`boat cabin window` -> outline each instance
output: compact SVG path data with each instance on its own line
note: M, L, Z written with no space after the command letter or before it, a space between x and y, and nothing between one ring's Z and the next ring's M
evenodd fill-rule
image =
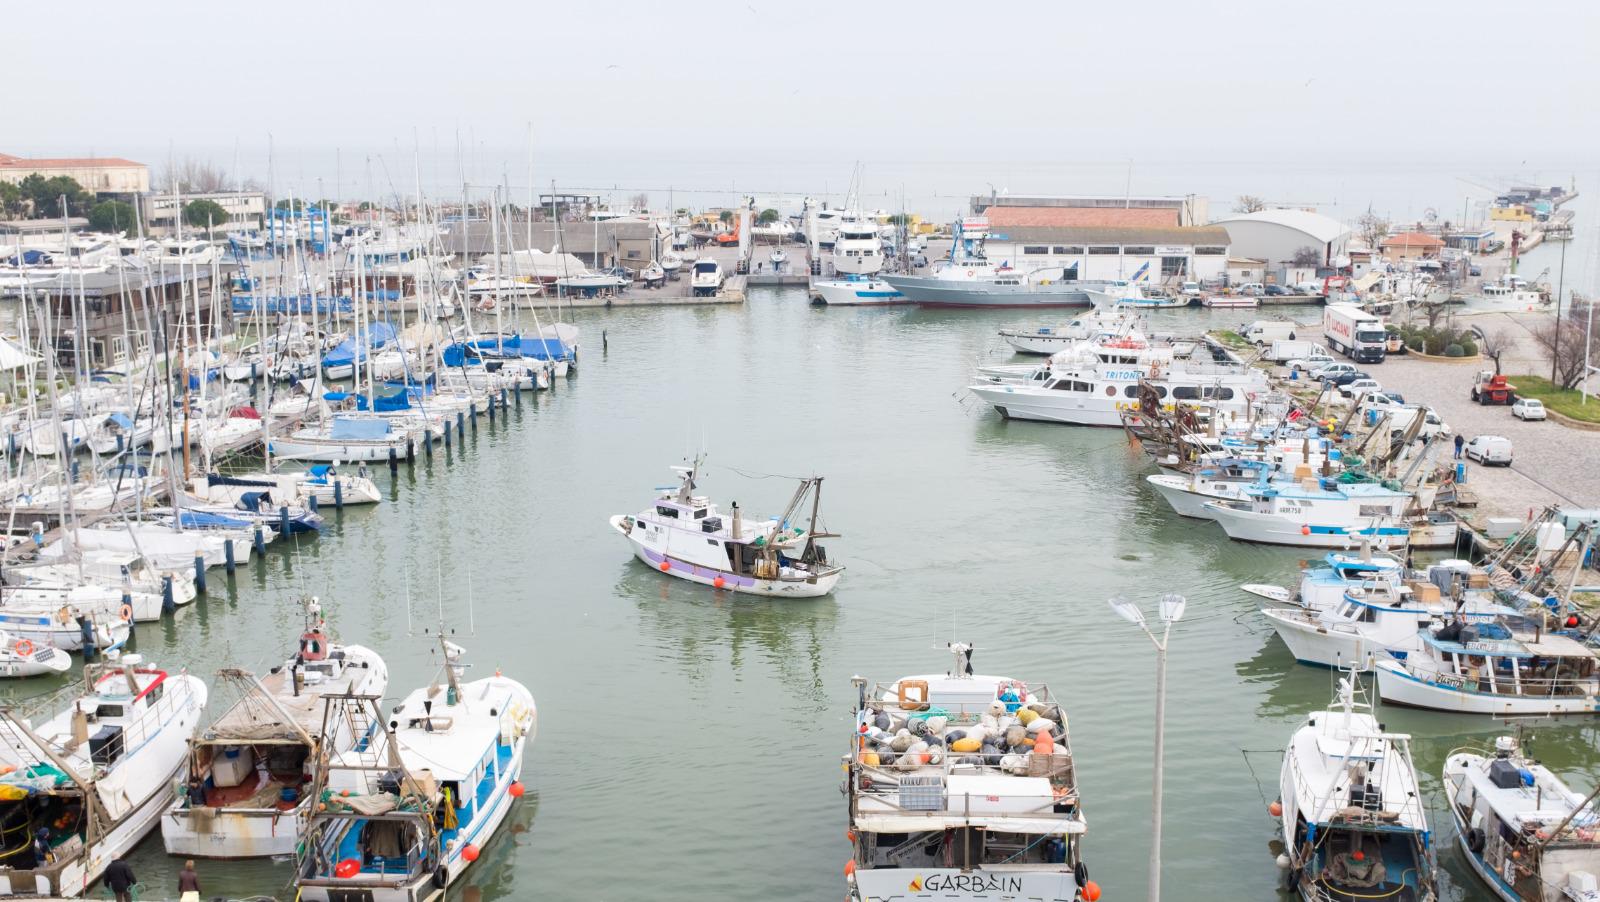
M153 706L156 702L160 700L164 692L165 684L158 684L149 690L143 697L147 706Z
M693 513L693 517L696 519L703 519L707 514L707 508L696 508Z
M1044 255L1049 253L1049 246L1023 246L1022 251L1023 255Z
M1139 391L1139 386L1130 384L1124 387L1124 396L1131 398L1137 398Z
M662 517L675 519L679 517L679 512L674 508L662 505L658 505L655 512Z
M125 716L125 706L118 704L102 704L97 705L95 712L96 718L113 718Z
M1184 400L1195 400L1199 398L1199 393L1196 387L1192 386L1175 386L1172 391L1172 395L1175 399Z

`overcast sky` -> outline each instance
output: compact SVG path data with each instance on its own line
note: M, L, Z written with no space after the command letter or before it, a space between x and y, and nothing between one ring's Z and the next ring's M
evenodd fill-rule
M69 15L58 4L16 4L3 11L11 100L0 123L0 150L31 155L125 155L163 169L166 157L201 157L266 181L270 138L275 186L348 196L461 183L527 185L530 123L535 183L588 188L676 190L682 202L729 192L843 193L858 160L874 207L904 191L925 206L988 190L1235 194L1246 191L1326 206L1378 202L1408 209L1455 205L1503 179L1592 177L1600 164L1600 82L1592 65L1600 20L1597 2L1284 2L1277 0L1004 3L524 2L164 2L94 3Z

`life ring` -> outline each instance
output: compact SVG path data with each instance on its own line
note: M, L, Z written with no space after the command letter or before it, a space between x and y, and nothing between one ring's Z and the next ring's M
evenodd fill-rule
M898 705L903 710L920 710L928 706L929 698L929 687L926 680L902 680L897 685ZM910 689L920 689L921 693L920 699L913 701L907 697Z
M30 640L23 639L14 644L14 651L20 656L25 658L33 656L34 651L34 647Z
M119 608L119 617L124 622L132 622L134 613L131 604L123 603Z

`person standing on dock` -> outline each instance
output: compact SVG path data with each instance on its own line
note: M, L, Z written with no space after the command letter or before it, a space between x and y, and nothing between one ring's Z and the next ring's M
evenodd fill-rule
M113 892L116 902L131 902L132 896L131 891L137 880L130 866L123 857L118 857L109 864L104 873L104 881L108 889Z
M1462 459L1464 443L1464 437L1458 432L1454 438L1454 459Z

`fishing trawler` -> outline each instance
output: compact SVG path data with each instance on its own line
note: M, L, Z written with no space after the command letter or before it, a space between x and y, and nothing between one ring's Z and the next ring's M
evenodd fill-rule
M317 598L304 601L305 624L293 656L261 678L235 667L218 672L222 680L242 689L238 701L191 742L186 792L169 807L161 819L162 839L169 855L232 859L292 855L316 799L306 792L323 745L339 753L368 738L347 721L323 722L324 696L353 694L382 696L389 678L384 660L370 648L336 642L330 635Z
M1595 806L1596 791L1585 795L1574 792L1546 766L1525 754L1517 737L1500 736L1491 755L1478 749L1456 749L1447 756L1443 769L1443 790L1456 827L1457 842L1473 871L1497 897L1508 902L1588 902L1600 896L1600 811Z
M81 896L112 861L128 853L154 826L169 801L186 756L186 744L197 727L207 699L207 688L200 678L150 667L138 655L127 655L113 665L85 667L85 686L68 687L44 703L61 705L55 714L39 721L20 709L0 710L0 759L6 772L0 776L0 822L11 839L0 853L0 896Z
M1406 734L1388 733L1372 714L1371 704L1358 695L1354 674L1341 677L1333 707L1312 713L1291 739L1280 773L1280 800L1271 807L1279 819L1287 852L1279 861L1285 868L1286 887L1307 902L1358 902L1379 898L1393 902L1431 902L1437 898L1435 853Z
M844 568L831 562L819 540L837 535L818 531L821 477L803 479L781 516L759 523L746 522L736 503L726 519L706 497L693 494L704 458L702 454L688 467L673 467L679 478L678 488L665 488L652 506L634 515L615 515L609 519L611 527L627 539L636 556L646 564L675 577L741 593L799 598L824 596L833 590ZM812 500L809 522L804 526L790 524L808 493Z
M1522 715L1600 714L1600 658L1593 647L1557 632L1519 638L1497 624L1448 624L1442 629L1421 634L1421 646L1401 660L1378 660L1375 665L1379 695L1386 703L1445 711L1501 716Z
M1068 902L1100 896L1081 857L1086 828L1064 712L1045 685L1033 687L1012 678L973 673L971 645L950 643L955 665L949 673L906 676L893 683L870 686L865 678L853 677L857 698L845 768L852 854L845 867L849 902L892 899L1029 900Z
M445 891L478 857L525 789L520 781L525 746L534 739L538 720L532 695L522 684L499 674L463 683L463 650L439 633L443 658L439 680L411 692L393 711L382 711L377 694L326 694L324 722L346 721L361 738L352 746L339 752L324 744L310 795L319 802L308 823L296 866L297 898L309 902L341 902L358 898L372 902L427 902L443 898Z

